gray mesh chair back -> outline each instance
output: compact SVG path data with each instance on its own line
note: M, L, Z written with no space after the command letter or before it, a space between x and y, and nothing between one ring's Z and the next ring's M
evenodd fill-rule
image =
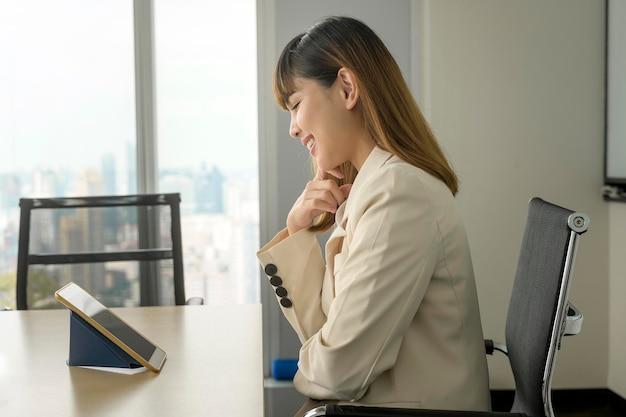
M32 308L63 308L54 299L54 291L73 280L109 306L166 305L181 305L186 303L185 295L180 217L180 195L176 193L115 196L52 198L20 198L20 223L16 291L16 307L21 310Z
M588 216L552 204L538 198L533 198L529 203L528 217L519 257L517 271L510 301L505 330L508 355L515 381L515 394L512 411L524 413L536 417L553 416L551 397L551 380L557 351L560 347L568 311L568 292L579 235L587 230L589 223Z
M587 215L566 209L534 197L529 203L526 226L522 242L505 328L506 345L486 340L487 353L497 350L507 353L515 381L515 396L510 412L486 412L439 410L413 410L394 408L332 404L321 406L306 413L304 417L329 416L376 417L410 416L415 417L493 417L516 416L553 417L551 394L551 382L557 351L560 347L562 336L577 333L583 317L567 300L579 235L588 230L589 220Z

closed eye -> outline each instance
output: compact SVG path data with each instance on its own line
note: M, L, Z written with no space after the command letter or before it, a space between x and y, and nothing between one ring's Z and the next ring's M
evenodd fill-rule
M296 110L299 106L300 102L298 102L292 106L289 110L292 111Z

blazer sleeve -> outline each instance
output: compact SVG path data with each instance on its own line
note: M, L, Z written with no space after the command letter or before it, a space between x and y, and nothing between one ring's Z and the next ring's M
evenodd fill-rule
M416 314L441 254L441 238L438 221L440 214L430 192L430 187L410 171L385 172L361 186L359 196L350 195L352 205L346 227L348 243L338 256L344 257L335 273L335 297L330 307L327 319L320 330L305 342L300 351L299 370L293 382L300 392L312 398L323 399L357 400L365 394L370 383L383 373L394 366L403 338Z
M315 234L304 229L290 236L285 229L280 232L267 244L257 252L257 256L268 277L270 284L274 287L277 299L284 315L296 332L302 344L319 330L326 319L321 306L321 292L325 270L325 265L320 246Z

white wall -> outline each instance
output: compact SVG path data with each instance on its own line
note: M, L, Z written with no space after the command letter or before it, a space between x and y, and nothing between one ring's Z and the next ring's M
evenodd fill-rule
M429 93L423 102L435 131L460 175L462 188L458 201L465 218L472 245L485 334L502 340L505 317L529 198L539 196L560 205L587 213L591 219L590 230L581 238L570 299L585 315L582 333L572 338L566 338L559 353L553 386L559 388L606 387L608 371L609 305L609 273L608 204L602 201L604 116L604 2L577 0L540 1L462 0L425 0L424 5L425 73ZM512 388L512 379L505 360L489 360L493 388Z
M609 203L609 243L610 248L609 257L610 272L609 287L610 324L609 329L609 356L608 387L626 399L626 330L624 306L624 300L626 296L626 264L625 260L626 254L626 203Z

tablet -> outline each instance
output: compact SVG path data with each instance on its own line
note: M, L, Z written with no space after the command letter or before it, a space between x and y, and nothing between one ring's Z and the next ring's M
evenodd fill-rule
M77 284L71 282L55 292L55 298L86 321L114 343L144 366L154 372L160 372L166 358L166 353L136 330Z

